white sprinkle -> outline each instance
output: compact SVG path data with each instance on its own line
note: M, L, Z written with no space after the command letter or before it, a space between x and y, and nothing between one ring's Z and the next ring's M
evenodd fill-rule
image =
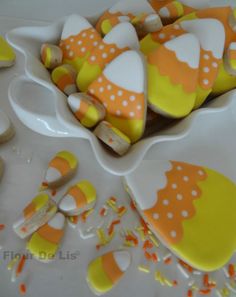
M122 96L123 95L123 91L121 90L120 90L117 92L118 96Z
M105 53L103 53L102 56L102 58L106 59L107 58L107 54Z
M181 194L177 194L176 198L178 199L176 200L180 200L179 201L183 199L183 195Z
M70 45L66 45L66 49L69 50L70 49Z
M189 181L189 177L188 176L184 176L183 179L185 182Z
M185 210L184 209L181 213L183 217L186 217L184 218L188 217L188 212Z
M172 184L172 186L170 186L174 189L177 189L177 184Z
M153 213L153 218L154 220L158 220L159 218L159 214L157 213Z
M177 24L175 24L174 27L174 29L178 30L179 28L180 30L180 26Z
M108 108L107 107L107 103L105 102L103 102L104 107Z
M168 213L167 214L168 219L172 219L173 217L173 213L170 212Z
M177 170L180 171L183 169L181 166L177 166Z
M164 201L163 199L163 205L168 205L169 204L169 200L165 199Z
M218 64L215 62L213 62L212 65L215 69L216 68L218 67Z
M96 60L96 56L91 56L90 60L91 58L91 61L95 61Z
M74 52L72 51L71 52L70 50L69 55L71 58L74 54Z
M208 54L204 54L203 58L206 60L209 60L210 58Z
M104 92L104 87L100 87L99 90L101 93Z
M141 110L142 106L141 105L137 105L137 109L140 110Z
M209 84L209 80L208 79L204 79L203 82L204 85L208 85Z
M102 83L103 80L102 77L99 77L98 82L101 83Z
M127 106L128 104L128 103L125 99L122 103L123 106Z
M72 38L71 37L70 42L74 42L74 39Z
M111 90L112 88L113 87L109 84L107 87L108 90Z
M115 96L113 95L111 95L110 98L113 102L115 100Z
M81 52L85 52L86 50L86 48L84 46L82 49L81 47Z
M116 113L116 115L119 115L117 116L121 115L121 111L119 110L117 110Z
M196 197L198 193L196 190L194 190L191 192L192 196Z
M204 172L201 170L200 171L199 169L198 174L202 176L204 175Z
M104 49L104 45L100 45L99 48L100 50Z
M164 33L160 33L159 36L160 39L164 39L165 38L165 34Z
M96 41L92 44L95 46L99 45L98 44L98 42Z
M170 233L171 237L174 238L175 238L177 234L176 235L176 231L172 230Z
M86 37L87 35L85 31L82 35L82 37Z
M90 39L93 39L94 38L94 34L92 34L91 36L90 34Z
M115 53L116 49L115 51L115 48L111 48L110 51L111 53Z
M129 113L130 117L134 117L135 115L135 113L133 112L131 112Z
M203 70L205 73L209 73L210 70L209 67L204 67Z
M129 99L131 100L129 101L133 101L131 102L135 101L136 97L133 95L131 95Z
M83 44L82 43L82 41L80 40L76 43L79 45Z

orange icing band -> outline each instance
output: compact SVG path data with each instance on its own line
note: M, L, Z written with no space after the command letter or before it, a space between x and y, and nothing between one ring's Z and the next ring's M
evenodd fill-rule
M60 172L62 176L66 175L71 169L69 164L66 160L62 158L57 156L58 157L56 157L49 163L49 167L50 167L54 168Z
M85 102L82 100L80 102L80 106L78 110L74 113L77 119L82 120L86 114L89 108L89 105Z
M72 61L78 58L78 57L82 58L95 46L101 41L101 37L97 31L93 28L89 28L82 31L77 35L74 35L67 38L68 39L61 40L60 45L59 45L63 52L63 58L68 60L72 60Z
M170 40L187 33L186 31L181 28L179 24L171 24L166 26L161 29L163 30L157 32L151 33L150 34L153 41L162 44Z
M123 273L118 266L115 260L112 252L110 252L102 256L102 265L107 276L111 281L114 284L118 281L123 274Z
M191 219L195 215L194 200L201 198L201 191L197 184L198 182L206 180L207 176L204 168L197 166L176 162L172 162L172 169L165 174L168 182L165 188L157 192L157 203L151 208L143 212L148 221L158 232L165 240L170 245L176 244L181 241L183 234L182 222L187 219ZM179 203L171 203L171 201L175 200L177 199Z
M202 88L207 90L211 89L214 84L217 77L221 60L214 57L211 51L208 51L201 49L200 63L199 72L199 83Z
M88 90L91 95L96 97L100 102L102 102L106 109L108 115L115 116L121 119L143 119L143 116L145 108L145 101L144 94L140 93L132 92L121 88L107 79L103 73L99 78L90 85Z
M36 212L36 208L34 203L33 202L29 204L23 211L24 218L27 219L31 218L32 215Z
M50 226L47 224L46 223L43 227L39 228L37 232L39 236L50 242L54 244L58 244L63 236L64 232L64 230L55 229Z
M108 44L106 43L102 40L96 48L91 54L89 58L86 60L90 63L88 64L97 65L102 69L104 69L106 65L107 64L113 60L116 57L125 51L126 51L130 48L126 47L121 49L116 46L116 44Z
M68 74L63 75L56 83L59 89L61 90L65 90L66 87L70 85L74 85L75 84L75 80L74 75L70 74L71 73L66 73Z
M175 52L172 51L163 46L158 49L158 50L153 52L149 54L148 59L148 63L156 66L158 70L162 76L168 76L171 81L173 85L182 85L184 90L188 93L192 93L196 91L196 82L198 78L198 69L194 69L190 67L187 63L179 61L176 56Z
M79 187L75 186L73 187L68 191L67 195L72 195L75 200L77 207L80 208L84 207L87 203L87 200L84 194Z

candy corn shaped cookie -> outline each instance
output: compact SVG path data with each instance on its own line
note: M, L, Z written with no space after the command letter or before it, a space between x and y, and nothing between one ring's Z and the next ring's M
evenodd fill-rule
M61 37L60 46L63 52L63 63L67 64L71 64L77 71L79 71L83 63L88 56L90 52L93 48L95 46L101 41L101 37L98 33L86 19L81 16L75 14L70 16L69 16L64 25Z
M1 109L0 112L0 144L6 142L12 138L14 134L14 129L9 118L8 117Z
M74 68L70 65L68 64L64 64L62 65L57 67L52 71L51 76L52 80L57 87L63 92L67 95L69 95L77 92L76 81L76 72Z
M78 161L75 155L68 151L62 151L57 153L53 159L49 162L48 168L46 172L43 184L45 187L54 188L62 185L70 179L72 178L76 171L78 165Z
M29 240L27 244L27 249L38 261L48 262L54 259L64 234L65 219L64 215L58 212L53 218L35 232Z
M15 61L15 54L12 48L1 35L0 37L0 68L3 67L9 67L13 65Z
M53 69L58 66L62 63L62 51L58 46L50 44L43 44L41 47L41 60L44 65L47 69Z
M121 156L125 154L129 149L131 145L131 142L129 138L123 133L118 129L110 124L109 122L103 121L95 128L94 133L98 138L115 152Z
M69 216L73 216L78 215L94 207L94 206L96 202L96 190L92 184L88 181L87 180L83 180L70 187L60 202L59 207L60 210L64 213Z
M141 38L142 38L149 33L158 31L163 27L162 22L158 14L151 14L141 13L132 19L131 22L135 28L140 39Z
M90 94L102 102L106 109L106 115L105 120L111 123L111 124L129 137L132 143L140 139L143 133L145 127L146 111L146 98L145 93L146 79L145 66L142 55L135 51L126 51L113 60L104 70L101 76L90 85L88 90Z
M126 251L112 251L114 252L109 252L99 257L91 262L88 267L87 276L87 281L91 289L95 294L100 295L104 294L110 291L119 281L123 276L127 270L130 264L131 260L130 254Z
M99 19L96 25L97 32L101 32L101 25L103 22L105 20L113 18L113 17L126 16L130 17L131 19L138 15L142 13L146 13L148 14L155 13L155 11L149 3L145 0L121 0L114 5L108 10L104 12L104 13Z
M194 106L197 94L197 86L199 70L200 46L196 37L192 34L186 34L167 42L151 53L147 56L148 72L148 100L149 106L152 110L160 113L163 115L173 118L180 118L190 113Z
M236 76L236 42L232 42L234 43L231 43L224 56L224 61L227 72L231 74L232 75Z
M13 225L13 228L16 233L19 237L24 238L30 235L47 222L54 216L57 210L57 207L54 201L51 200L49 196L45 193L40 193L25 207L20 216Z
M236 185L230 179L215 171L206 167L194 165L182 162L172 161L155 161L144 161L137 170L125 177L125 186L132 198L136 201L138 209L145 220L159 239L180 258L195 268L206 271L213 271L225 265L235 251L236 247L236 239L235 230L236 218L235 214L236 208Z
M88 86L96 79L100 76L105 66L118 56L123 52L129 49L139 50L139 41L135 30L133 26L127 22L116 25L93 50L88 58L84 63L78 75L77 80L77 85L80 90L84 92L88 90Z

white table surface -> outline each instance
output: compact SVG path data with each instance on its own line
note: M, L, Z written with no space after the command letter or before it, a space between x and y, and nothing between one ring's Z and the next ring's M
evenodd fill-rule
M14 76L23 73L23 57L17 53L17 62L14 68L0 71L0 108L7 112L16 127L16 136L11 142L0 147L0 154L7 160L8 167L0 191L0 217L8 226L6 232L0 236L0 242L6 243L8 248L13 250L23 244L16 237L11 229L11 225L19 211L35 192L49 157L60 149L74 149L81 161L81 166L79 170L79 178L90 178L98 188L99 196L104 199L113 194L125 198L125 194L118 177L112 176L104 171L97 163L88 142L83 140L61 139L48 138L34 133L22 125L14 114L8 101L7 90L9 83ZM219 114L211 117L209 121L203 120L199 127L196 123L191 133L185 138L174 143L164 143L153 146L147 154L145 159L173 159L208 165L223 172L236 181L236 161L234 157L236 149L235 133L236 123L231 116L223 122ZM14 27L40 24L40 22L28 22L27 19L45 21L51 21L57 18L75 11L83 15L91 15L116 2L116 0L49 0L0 0L0 33L3 34ZM35 297L51 296L56 297L64 296L73 297L77 296L86 297L94 296L88 289L84 279L86 267L84 263L58 263L52 264L50 269L43 264L35 262L31 266L28 276L31 288L28 296ZM153 283L147 276L141 276L135 270L133 276L124 280L124 287L130 290L125 292L120 286L106 296L113 297L123 296L128 297L134 296L161 297L181 297L186 295L180 288L174 289L167 289ZM18 296L17 287L11 284L9 273L5 270L5 264L0 266L0 297L9 297ZM66 236L67 240L64 246L65 249L74 249L74 243L78 241L79 246L82 256L88 259L93 257L93 248L82 243L79 238L74 238L73 232L69 231ZM13 147L20 150L20 155L13 151ZM27 165L27 158L32 156L32 161ZM129 286L130 281L135 282L135 286ZM76 268L77 264L82 266Z

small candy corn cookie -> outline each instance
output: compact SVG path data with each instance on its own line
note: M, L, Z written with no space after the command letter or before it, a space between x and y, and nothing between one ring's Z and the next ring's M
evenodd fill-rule
M225 67L228 73L232 75L236 76L236 42L232 42L229 47L226 51L225 55L224 56L224 61Z
M86 19L81 16L75 14L70 16L69 16L64 25L61 37L60 46L63 52L63 63L70 64L78 71L79 71L83 63L88 56L91 50L101 41L101 37L98 33Z
M9 67L13 65L16 57L14 52L12 48L1 35L0 37L0 68L3 67Z
M109 64L115 58L125 51L130 49L139 50L139 42L138 37L134 28L130 23L124 22L116 26L111 30L91 53L87 60L84 63L78 75L76 80L78 88L83 92L87 91L90 84L100 76L105 66Z
M1 157L0 155L0 179L1 181L4 171L4 162L2 158Z
M25 207L21 215L20 216L13 225L13 229L19 237L24 238L30 235L47 222L54 216L57 210L57 207L54 201L50 199L48 195L44 193L40 193Z
M158 14L148 14L142 13L137 16L133 18L131 22L135 28L139 37L139 38L143 38L146 35L151 32L155 32L161 30L162 26L163 28L162 22Z
M124 275L130 265L131 259L129 252L120 250L122 251L117 251L109 252L99 257L91 262L88 267L87 276L87 280L88 284L91 289L95 294L100 295L104 294L111 290L120 280Z
M139 168L125 177L125 184L128 192L137 204L137 208L142 216L156 236L173 252L184 261L193 267L205 271L212 271L220 268L227 263L235 251L236 247L236 237L235 230L236 218L235 214L236 208L236 185L230 179L215 171L206 167L189 164L184 162L170 161L143 161Z
M69 95L77 92L76 81L76 72L72 66L68 64L64 64L55 68L54 69L51 74L51 78L55 85L63 92L67 95Z
M92 97L87 94L83 93L77 93L70 95L68 98L68 104L70 108L75 116L81 123L84 127L91 128L98 124L100 121L104 119L106 112L105 107L98 101Z
M48 168L46 172L43 184L45 187L54 188L61 186L64 184L73 177L76 172L78 165L78 161L75 155L68 151L62 151L57 153L53 159L49 162Z
M113 28L117 25L124 22L130 22L130 18L127 16L115 16L108 19L103 20L101 24L101 33L104 35L108 34L112 29Z
M194 106L197 94L197 86L199 71L200 47L198 40L193 34L185 34L165 43L156 50L152 52L147 56L148 74L148 99L149 107L154 111L166 116L173 118L180 118L189 114Z
M114 5L108 10L104 12L104 13L99 19L96 25L97 32L101 32L101 26L104 20L110 19L114 17L125 16L127 16L132 19L133 18L137 15L141 14L142 13L146 13L148 14L155 13L155 11L149 3L145 0L121 0Z
M62 63L62 50L58 46L50 44L43 44L41 47L41 60L44 65L47 69L53 69L58 66Z
M11 139L14 135L15 132L14 131L13 125L11 124L10 120L6 114L1 110L0 111L0 144L6 142Z
M111 124L129 137L132 143L138 141L142 136L144 131L146 118L146 110L147 106L146 101L146 73L145 64L142 55L138 52L129 50L121 54L108 65L103 72L89 87L89 94L95 97L101 102L102 102L106 109L106 115L105 120L111 123Z
M70 216L74 216L79 215L84 212L94 207L94 206L96 202L96 190L92 184L88 181L87 180L83 180L70 187L66 193L63 197L59 204L59 208L65 215Z
M115 127L110 124L109 122L103 121L96 127L95 131L94 129L94 134L104 143L114 151L118 154L122 156L123 155L129 150L131 143L130 139L123 133Z
M64 215L58 212L53 218L35 232L29 240L27 244L27 249L38 261L48 262L54 259L60 245L60 243L64 235L65 218Z

